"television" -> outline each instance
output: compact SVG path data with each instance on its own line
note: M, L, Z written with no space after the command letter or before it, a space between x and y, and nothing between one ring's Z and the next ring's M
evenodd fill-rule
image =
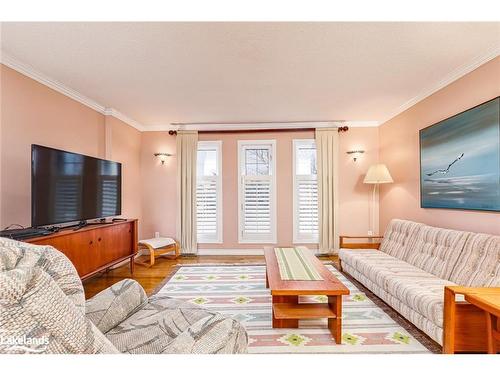
M31 226L35 227L74 222L85 222L86 220L97 219L121 215L121 163L106 160L34 144L31 150Z

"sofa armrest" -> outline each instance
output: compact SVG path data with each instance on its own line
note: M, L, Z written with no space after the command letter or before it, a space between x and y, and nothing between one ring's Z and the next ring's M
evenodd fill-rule
M341 235L339 238L339 248L356 249L379 249L380 245L380 242L350 242L345 240L356 239L382 239L382 236L350 236Z
M101 332L106 333L131 315L148 302L148 298L144 290L140 284L134 280L130 279L125 279L98 293L90 299L86 301L86 316L98 327Z

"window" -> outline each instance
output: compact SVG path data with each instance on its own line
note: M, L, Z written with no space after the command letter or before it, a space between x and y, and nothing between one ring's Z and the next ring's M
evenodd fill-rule
M314 139L305 139L303 140L293 140L293 147L294 171L294 193L293 206L294 218L293 239L294 243L317 243L319 239L318 230L318 193L317 178L316 147Z
M221 152L221 141L198 141L197 160L197 180L196 203L197 239L199 243L222 243L222 207Z
M260 140L258 141L238 141L239 152L238 156L239 172L239 212L239 243L276 243L276 205L275 200L276 183L274 154L275 150L275 140Z

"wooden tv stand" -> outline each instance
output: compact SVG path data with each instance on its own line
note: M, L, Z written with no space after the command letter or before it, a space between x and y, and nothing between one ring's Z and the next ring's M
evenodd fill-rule
M130 260L130 264L131 274L134 270L134 257L137 252L137 219L122 221L87 226L77 230L73 230L73 228L64 229L53 234L26 239L25 242L40 245L49 245L54 247L66 255L74 265L79 275L82 280L86 279L117 264L126 260Z

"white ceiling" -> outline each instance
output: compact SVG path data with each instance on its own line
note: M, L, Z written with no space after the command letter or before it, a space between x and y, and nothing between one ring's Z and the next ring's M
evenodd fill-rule
M176 122L253 122L334 120L382 122L454 79L498 54L500 47L500 23L172 23L2 23L2 50L5 54L108 108L113 108L139 123L146 130Z

